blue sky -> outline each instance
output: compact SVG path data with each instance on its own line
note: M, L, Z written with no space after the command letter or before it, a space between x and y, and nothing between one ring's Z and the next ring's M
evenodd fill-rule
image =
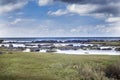
M120 1L118 0L89 0L91 1L87 0L61 0L1 0L0 3L0 37L62 37L109 37L116 37L116 36L120 37L120 9L119 11L120 5Z

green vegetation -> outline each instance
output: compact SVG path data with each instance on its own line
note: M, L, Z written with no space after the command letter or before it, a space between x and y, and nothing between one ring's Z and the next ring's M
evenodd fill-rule
M120 78L120 73L116 71L120 71L120 63L117 61L120 61L120 56L105 56L85 55L68 55L62 54L44 53L31 53L9 52L11 53L0 54L0 80L119 80ZM114 70L114 76L112 70ZM112 68L111 66L112 64Z
M89 43L94 44L101 44L107 46L120 46L120 41L94 41Z

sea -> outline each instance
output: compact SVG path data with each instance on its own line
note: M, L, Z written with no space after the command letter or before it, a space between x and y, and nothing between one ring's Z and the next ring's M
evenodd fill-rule
M16 37L18 38L14 37L10 37L8 38L0 38L0 40L13 41L35 41L48 40L58 40L62 41L69 40L109 40L107 41L111 40L109 41L114 40L120 40L120 37Z

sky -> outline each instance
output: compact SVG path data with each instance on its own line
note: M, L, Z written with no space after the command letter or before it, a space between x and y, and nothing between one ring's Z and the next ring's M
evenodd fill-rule
M120 0L0 0L0 37L120 37Z

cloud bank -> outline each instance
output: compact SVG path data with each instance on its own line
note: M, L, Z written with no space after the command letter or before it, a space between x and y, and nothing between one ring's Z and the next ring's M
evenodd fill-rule
M90 27L79 27L71 29L71 32L79 33L81 32L85 33L82 31L86 31L86 33L92 33L92 32L91 28L95 31L100 32L97 34L101 34L105 33L103 34L110 36L110 35L112 36L116 35L119 36L120 32L120 0L58 0L64 3L67 3L66 9L59 9L56 11L49 11L48 14L54 16L59 16L72 14L76 14L82 16L90 16L94 17L98 19L103 19L106 23L107 24L100 25L96 25L96 26L92 28L92 27L88 28Z
M44 6L49 5L55 2L56 2L60 1L58 2L68 3L68 5L66 5L66 9L58 9L58 10L54 12L55 11L49 11L49 14L53 15L57 15L58 16L67 14L72 13L78 14L81 15L85 14L88 15L88 14L91 15L97 15L112 16L120 16L120 0L0 0L0 13L4 13L13 11L19 9L23 7L30 1L37 1L39 6Z
M36 2L36 5L38 5L38 7L44 8L44 6L50 5L51 7L51 4L55 4L55 2L57 2L61 4L64 3L65 7L59 8L57 5L57 8L53 10L55 11L50 10L46 16L50 15L55 16L61 16L75 14L79 17L79 15L82 16L90 16L100 19L102 18L105 22L106 24L96 25L92 26L92 25L83 26L78 22L75 23L74 20L76 21L78 20L74 19L73 22L69 23L66 22L67 19L63 20L64 21L67 23L65 24L63 24L64 22L59 22L57 23L58 18L54 21L51 23L52 22L47 22L45 21L42 23L34 21L34 19L20 18L15 17L12 21L5 22L8 20L6 20L2 22L0 22L0 36L6 36L10 35L15 36L28 36L28 33L30 37L31 35L36 36L41 36L48 35L46 36L53 35L60 36L65 36L64 33L67 36L119 36L120 32L120 0L0 0L0 15L6 13L12 12L22 8L26 5L31 1ZM68 24L71 24L75 26L71 26ZM75 25L78 24L78 26ZM59 28L56 27L60 26L59 27ZM62 23L63 25L61 25ZM29 29L28 27L29 25ZM14 34L15 33L17 34ZM57 34L54 34L55 33Z
M62 14L67 11L67 13L65 14L71 13L75 13L80 15L85 14L89 15L88 14L92 15L93 13L93 15L98 14L102 14L103 15L104 14L106 16L120 16L120 8L119 10L120 6L120 1L118 0L59 0L60 1L66 3L68 3L68 5L64 11L63 9L63 12L56 13L59 11L59 10L55 12L52 13L51 11L52 16L54 13L54 15L58 15ZM57 0L55 0L55 1L59 1Z

